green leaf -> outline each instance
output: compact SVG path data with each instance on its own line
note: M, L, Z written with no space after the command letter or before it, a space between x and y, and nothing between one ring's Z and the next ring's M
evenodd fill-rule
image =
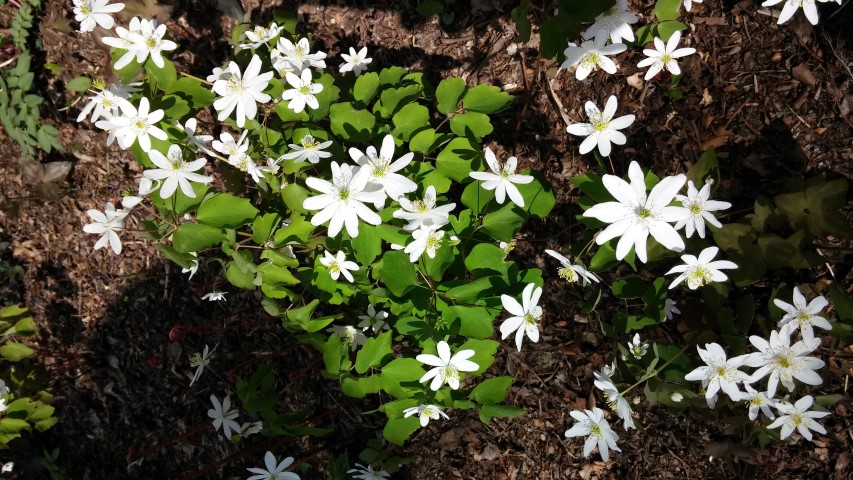
M438 85L436 89L435 95L438 102L437 108L440 113L445 114L456 112L458 108L458 103L466 91L467 87L464 79L457 77L450 77L441 81Z
M380 366L383 360L392 355L391 340L392 332L388 331L373 338L368 338L357 355L355 365L356 372L363 374L371 368Z
M499 87L483 84L470 88L463 96L463 106L465 110L487 114L496 113L505 109L513 102L514 98L509 94L502 91Z
M774 200L778 208L795 228L803 229L811 236L819 236L832 235L847 238L853 238L853 230L846 218L840 211L846 204L847 200L848 184L847 180L842 178L829 181L819 177L808 180L804 190L792 193L777 195Z
M4 346L0 346L0 356L9 361L17 362L25 358L31 357L35 352L32 348L26 345L12 341L8 341Z
M274 235L274 242L277 247L291 243L308 243L316 227L300 215L293 215L290 224L277 230Z
M339 99L340 89L334 83L334 77L327 73L323 73L313 81L323 86L323 90L315 95L320 108L315 109L310 109L306 108L310 120L316 122L320 121L326 117L330 110L330 106Z
M505 399L509 389L514 381L514 377L508 376L500 376L485 380L472 390L468 397L482 405L489 404L498 404Z
M655 36L657 36L655 30L656 25L646 25L639 28L635 31L635 40L633 43L638 46L644 46L652 42Z
M466 137L470 136L480 143L483 137L493 132L493 127L490 122L488 115L476 112L468 112L463 114L459 114L452 117L450 121L450 127L452 132L461 137Z
M448 287L453 287L446 291L447 296L461 303L474 303L476 300L490 296L496 296L492 289L496 287L502 289L507 287L507 282L502 276L494 275L469 281L460 280L451 282L446 282L441 286Z
M392 66L381 70L379 74L379 78L381 85L389 87L396 87L400 85L402 80L407 73L404 68L397 66Z
M408 254L402 251L388 251L383 255L381 268L379 270L379 277L393 294L399 296L403 295L418 283L418 276L413 265L409 260Z
M178 253L184 253L195 252L217 244L226 239L222 229L202 224L190 223L184 223L179 226L172 236L172 245Z
M341 389L344 394L350 397L357 398L363 398L368 394L378 393L381 389L381 375L372 375L364 378L357 378L348 377L344 378L341 385Z
M204 86L197 80L187 77L182 77L174 82L166 91L166 93L180 97L188 104L191 109L196 110L206 107L212 104L215 98L215 93L209 88Z
M711 147L704 152L696 163L688 170L687 175L688 180L691 180L700 189L705 183L705 178L710 177L716 180L719 180L718 164L715 149Z
M481 416L504 418L513 418L522 415L527 412L523 408L500 404L494 405L488 404L486 405L482 405L479 410Z
M380 375L383 389L391 395L397 398L407 398L411 396L411 391L402 385L405 382L416 382L426 373L422 367L422 364L414 358L398 358L383 366ZM416 388L421 389L420 384Z
M466 181L472 171L479 171L482 157L481 146L472 140L467 138L453 138L448 144L438 155L436 159L436 169L445 176L455 181L460 182Z
M645 279L637 278L629 278L627 279L620 279L614 282L611 288L613 293L617 298L626 299L643 297L650 288L654 286Z
M360 102L365 106L369 104L376 94L380 83L379 75L375 72L367 72L358 77L353 87L353 95L354 99Z
M435 129L431 128L428 128L421 130L411 137L409 147L412 152L418 152L427 155L444 143L453 138L453 135L445 133L436 133Z
M469 208L477 214L481 213L494 199L494 190L486 190L481 187L482 182L476 181L467 185L462 194L461 198L462 204Z
M277 213L268 213L256 216L252 224L253 240L256 244L261 245L269 239L272 233L274 228L278 225L280 218Z
M329 115L330 121L330 126L332 133L352 143L368 143L372 138L376 123L376 119L372 113L366 110L357 110L349 103L338 103L331 106Z
M229 228L238 228L248 223L256 217L259 213L258 209L254 207L248 199L237 197L224 193L220 193L210 198L202 203L199 208L197 218L200 223L216 227Z
M831 284L829 287L829 292L832 302L840 321L853 325L853 300L842 290L835 284Z
M169 59L164 59L164 64L162 68L156 65L151 58L148 58L144 66L149 75L149 82L154 84L159 89L166 92L175 82L177 78L177 73L173 63ZM153 78L154 82L150 82Z
M377 111L385 118L389 118L400 110L404 106L409 104L415 102L421 93L422 89L419 85L410 85L397 88L388 88L382 91L380 95L380 102L373 111Z
M506 255L503 249L493 244L487 243L478 243L468 254L465 258L464 263L467 270L472 273L478 276L483 276L484 272L488 275L496 273L500 275L506 275L510 264L504 260Z
M295 183L290 183L282 189L281 193L282 199L287 207L291 210L298 213L307 213L308 211L303 208L303 201L309 197L309 191L300 185Z
M494 362L494 356L500 345L497 341L491 340L470 339L458 348L455 352L468 349L475 350L475 355L468 359L477 364L479 368L473 372L465 372L469 375L474 376L482 375Z
M411 435L420 428L419 418L415 416L412 416L407 418L393 419L389 419L383 430L383 435L386 440L396 445L402 446Z
M483 218L482 226L484 231L493 238L500 241L510 242L523 224L526 217L525 212L512 203L509 203L498 210L485 215Z
M458 330L459 334L469 338L484 339L492 336L494 332L494 328L493 324L495 316L489 310L484 307L473 307L456 305L448 308L443 312L444 321L451 326L454 330ZM458 325L455 324L458 319Z
M522 3L511 10L511 17L516 27L518 34L515 39L516 42L523 43L527 43L530 39L532 31L532 25L530 19L528 18L529 12L529 3L523 0Z
M396 131L400 133L399 138L404 141L409 141L414 133L430 126L429 121L430 115L427 108L416 103L407 104L395 114L392 120Z
M78 76L68 82L65 86L67 90L79 92L84 92L88 90L92 85L92 81L88 77L82 76Z
M14 330L17 335L26 336L30 336L34 334L36 330L36 323L32 317L26 317L17 321L14 326Z
M524 210L529 214L541 218L547 217L556 203L556 198L553 189L542 172L538 171L524 172L535 179L528 184L516 184L517 188L524 198L525 203Z
M664 21L657 26L657 31L659 36L664 42L668 41L674 32L679 31L685 31L688 27L684 23L677 21Z
M355 253L357 262L362 265L370 265L382 251L381 238L375 226L362 224L359 229L359 235L351 240L352 247Z
M25 420L14 418L4 418L0 420L0 434L5 435L12 435L17 434L23 430L29 429L29 424Z
M667 21L679 19L679 8L683 0L657 0L652 12L659 21Z

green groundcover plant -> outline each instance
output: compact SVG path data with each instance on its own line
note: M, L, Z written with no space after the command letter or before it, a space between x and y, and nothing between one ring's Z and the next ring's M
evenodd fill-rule
M491 85L472 85L452 76L432 86L420 72L374 64L366 47L355 46L334 61L296 31L295 16L279 12L270 25L234 29L234 56L204 79L178 71L167 55L181 46L154 20L135 17L126 26L115 25L110 14L121 8L102 0L75 0L74 12L82 30L104 28L119 81L108 86L102 79L75 79L93 92L77 120L90 121L145 168L139 184L114 205L90 212L85 231L100 236L93 248L107 247L118 255L130 221L191 278L202 265L219 273L230 286L206 293L205 300L225 301L234 288L261 292L265 312L281 319L282 327L323 354L323 375L339 382L344 394L357 398L381 394L385 440L400 445L414 432L461 410L475 410L482 421L521 415L524 410L504 402L514 377L486 374L497 355L496 320L501 339L512 337L517 350L539 339L543 272L508 259L515 237L530 218L546 218L555 204L555 193L540 171L521 170L515 157L501 158L483 144L494 131L491 116L510 107L514 97ZM599 316L604 334L629 341L596 376L595 386L625 429L636 428L628 395L640 385L647 401L679 409L706 406L740 411L750 442L825 433L814 405L829 405L832 399L809 393L822 382L814 328L839 330L822 315L828 303L820 294L807 304L804 294L824 285L774 289L768 316L756 315L755 299L732 288L758 283L768 269L811 267L818 259L808 246L815 235L851 233L835 211L848 186L818 178L793 187L793 194L757 199L754 213L724 225L717 216L732 205L711 198L720 171L712 149L686 173L660 177L631 161L626 180L605 163L614 146L623 145L635 115L616 116L618 99L612 95L600 111L593 100L585 103L589 122L567 125L567 133L582 137L581 154L592 153L601 172L575 177L587 237L569 252L545 251L556 260L557 276L585 290L584 312L592 312L604 294L631 301L624 311ZM555 57L565 45L563 68L574 69L578 80L617 70L609 56L653 42L642 63L648 81L666 70L677 85L678 60L696 51L679 47L685 25L677 21L681 1L659 0L653 12L660 23L632 30L638 19L623 2L560 2L555 18L542 23L543 57ZM320 429L299 426L295 414L278 410L272 366L266 365L222 395L210 395L212 427L236 443L254 434L269 436L325 433ZM643 341L641 334L681 312L669 293L678 288L697 300L704 328L685 336L681 345ZM605 461L619 439L601 408L570 412L576 422L565 436L586 436L584 456L596 448ZM348 470L354 478L386 478L403 462L376 444L361 454L367 464ZM280 461L269 451L252 478L296 478L293 456ZM217 352L207 346L190 361L196 369L189 384L197 382ZM522 34L529 29L529 2L512 12ZM600 277L625 261L635 272L603 282ZM261 420L243 423L230 394L236 393L243 411ZM806 214L797 205L818 200L826 208ZM215 116L217 127L199 125L203 113ZM780 397L781 389L799 396L796 402ZM559 50L547 43L559 37ZM700 395L690 385L701 382Z

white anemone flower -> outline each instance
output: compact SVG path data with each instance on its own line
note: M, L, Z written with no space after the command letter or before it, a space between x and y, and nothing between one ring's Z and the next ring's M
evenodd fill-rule
M305 109L306 105L312 109L319 109L319 103L316 97L324 88L322 84L317 83L313 83L312 73L310 69L304 69L299 76L290 72L285 72L285 79L294 88L283 91L281 98L289 101L287 106L296 113L300 113Z
M644 49L643 53L648 57L637 64L638 68L650 67L644 78L649 80L665 69L673 75L681 75L681 70L676 59L697 53L695 48L677 48L681 38L681 32L676 30L665 44L661 38L655 37L653 40L655 49Z
M810 441L812 440L811 430L825 435L827 432L824 427L813 419L827 417L830 412L809 411L815 401L811 395L806 395L793 404L778 402L776 408L780 415L774 422L767 426L768 429L782 427L780 433L780 440L787 438L795 429L805 438Z
M120 26L115 26L115 30L117 37L104 37L100 40L107 45L126 52L114 63L114 69L120 69L129 64L137 55L136 46L130 41L130 34L137 34L141 32L143 22L148 22L148 20L143 20L138 17L133 17L130 21L127 28Z
M617 98L611 95L607 100L603 113L592 101L587 101L585 105L585 111L591 123L577 123L567 126L567 132L573 135L586 137L580 145L579 150L581 154L586 154L597 146L601 155L605 157L609 156L611 151L611 144L624 145L627 140L626 136L618 131L632 125L636 116L631 114L613 118L616 112L618 104Z
M121 149L128 149L137 139L141 149L146 152L151 151L151 136L164 141L168 138L167 134L156 125L164 116L164 110L158 109L150 112L150 104L148 98L142 97L139 102L139 108L135 107L129 102L123 102L119 104L122 115L110 117L109 122L112 127L109 132L114 135Z
M210 398L213 408L208 410L207 414L212 420L214 430L219 430L221 427L226 438L230 440L233 433L240 433L240 425L235 420L239 414L236 409L231 409L231 405L230 396L226 396L221 403L215 395L211 395Z
M280 34L281 28L274 21L269 27L261 26L255 26L253 29L245 31L244 34L249 43L240 44L240 47L246 49L256 49L263 45L265 45Z
M577 411L570 412L571 417L578 422L570 429L565 432L566 437L588 436L585 442L583 453L585 457L589 455L597 445L602 459L609 462L609 449L616 451L621 452L616 443L619 437L610 427L608 422L604 417L604 411L596 407L591 410Z
M189 273L188 281L191 281L193 276L197 273L199 266L199 260L197 252L189 252L190 256L194 257L189 268L182 268L181 273Z
M191 387L201 376L205 368L209 365L210 357L217 347L218 343L213 350L210 350L208 345L205 345L202 353L196 353L191 356L190 361L190 366L196 368L193 377L189 386Z
M430 390L437 391L442 385L447 384L454 390L458 389L461 376L460 372L472 372L478 370L479 366L475 362L467 360L476 354L475 350L468 349L462 350L452 355L448 343L442 340L437 345L437 351L438 355L424 354L417 355L416 360L427 365L434 367L427 372L420 378L419 382L423 383L431 379Z
M568 258L553 250L547 249L546 248L545 253L558 260L562 266L558 271L558 276L570 283L574 283L581 281L584 286L588 285L591 282L598 283L599 281L595 275L587 271L584 267L579 264L573 264Z
M776 419L775 415L771 409L776 407L777 403L773 398L767 396L766 392L760 392L755 389L748 383L744 383L745 392L742 392L740 400L746 402L748 406L748 415L750 420L754 420L758 417L759 411L765 415L769 419Z
M118 255L122 250L122 242L117 232L124 229L124 220L129 212L124 209L116 210L112 203L107 203L104 212L94 209L87 210L87 214L94 222L83 226L84 233L99 234L103 236L94 244L94 250L98 250L109 244L113 252Z
M727 209L731 207L731 203L720 201L710 200L710 195L711 183L706 183L701 190L697 190L692 181L687 181L688 195L676 195L676 200L682 203L682 216L673 227L677 230L685 228L686 237L690 238L695 230L701 238L705 238L705 224L706 222L718 228L722 228L722 224L715 218L713 212Z
M344 252L339 250L334 256L328 250L324 250L324 257L320 259L321 264L327 267L328 270L332 279L337 281L340 275L343 275L346 280L353 283L354 279L351 271L358 271L360 268L357 263L347 260Z
M390 330L390 325L386 322L390 315L386 312L381 310L377 311L371 303L367 309L366 315L359 315L360 324L356 325L364 331L370 329L375 333L379 333L383 330Z
M258 55L253 55L244 72L241 73L239 66L233 61L229 63L228 69L230 74L227 79L221 78L213 83L212 91L220 96L213 102L213 107L218 113L217 119L222 122L236 109L236 123L239 128L244 127L246 119L254 119L257 114L257 103L268 103L272 98L264 92L274 74L270 72L259 73L263 63Z
M633 30L630 26L638 21L638 17L632 12L628 10L628 0L616 0L615 5L595 18L595 23L588 28L584 35L584 39L588 40L597 35L609 36L611 40L614 44L624 43L623 40L633 42L635 38Z
M370 464L366 466L356 463L354 468L347 471L347 473L353 475L353 479L362 480L386 480L390 478L390 474L384 470L374 470Z
M746 357L740 356L729 359L721 346L716 343L705 344L705 350L697 345L697 351L706 365L698 367L684 376L686 380L708 382L705 392L706 399L713 397L721 390L725 393L734 401L740 401L742 393L737 385L750 380L750 375L739 370L744 364Z
M321 210L310 219L313 225L318 226L329 221L328 236L335 237L341 230L345 226L350 237L355 238L358 234L358 224L359 218L372 225L378 225L382 222L380 216L369 208L362 202L375 203L385 196L384 192L372 186L368 187L369 172L365 170L353 170L350 165L344 164L339 166L336 162L331 162L332 182L313 177L306 178L306 183L309 187L320 192L320 194L303 200L303 208L310 210Z
M190 162L183 161L183 154L179 145L170 145L167 157L158 151L153 149L148 152L149 158L158 168L146 170L142 173L146 178L163 181L160 191L160 197L164 199L171 197L179 187L186 197L195 198L196 195L190 182L195 182L206 184L212 182L213 178L195 172L203 168L208 161L202 157Z
M404 252L409 254L410 262L415 263L419 260L421 256L425 253L431 258L435 258L437 249L440 248L445 232L437 229L441 227L434 226L423 226L412 232L413 241L404 248Z
M774 304L778 307L786 312L782 318L778 323L779 328L788 325L792 331L799 328L804 340L810 341L815 338L813 327L817 327L827 330L831 330L832 326L825 318L819 315L828 305L826 298L822 296L815 297L811 302L807 303L804 296L800 291L796 286L793 290L793 305L789 304L778 299L774 299Z
M156 182L144 177L141 178L138 186L137 195L127 195L122 198L122 205L125 209L130 210L141 203L144 199L144 197L156 190L160 185L159 181Z
M283 160L290 160L296 163L300 163L306 160L312 164L317 164L322 159L332 157L332 154L324 150L332 145L333 141L317 141L311 134L305 134L300 140L300 144L288 144L292 151L285 154L280 157Z
M310 53L310 45L307 38L300 38L295 44L286 38L280 38L276 48L283 57L287 59L293 66L297 72L301 72L309 67L318 68L326 68L325 59L327 54L323 52Z
M587 78L590 73L598 69L602 69L609 74L614 74L617 69L617 65L607 56L617 54L626 50L627 46L621 43L615 43L605 46L608 38L607 34L599 34L594 31L595 39L584 41L579 47L571 42L564 52L566 59L561 65L561 68L569 68L573 66L578 66L575 73L577 80L583 80Z
M606 402L610 409L616 413L623 421L623 427L625 430L632 429L636 429L633 419L631 405L621 394L610 376L615 369L615 363L613 367L606 366L598 371L594 372L595 381L594 386L600 390L604 394Z
M363 71L367 70L368 66L372 61L372 58L367 57L368 54L367 47L362 47L358 52L353 48L349 46L349 54L340 53L345 62L339 69L340 73L343 73L351 70L357 78Z
M506 163L502 165L498 162L494 153L489 147L486 147L484 154L486 162L492 172L472 172L468 175L476 180L484 181L480 186L486 190L495 190L495 198L498 204L503 204L507 195L515 205L523 208L525 205L524 199L515 184L529 184L534 180L533 176L517 174L515 173L517 166L517 159L514 155L507 159Z
M526 285L522 293L522 304L518 303L516 299L505 294L501 295L501 301L505 310L514 316L508 318L500 325L501 339L507 338L512 332L516 332L515 340L518 351L520 351L523 339L526 334L530 340L536 344L539 340L539 322L543 314L543 309L537 305L542 293L542 288L532 283Z
M238 161L241 156L246 155L250 147L248 139L247 140L248 130L244 130L236 141L229 132L220 132L220 140L213 140L211 144L212 148L226 157L228 163L232 164Z
M634 246L638 259L645 263L647 259L646 245L649 234L666 248L675 251L683 251L684 242L673 227L668 222L677 220L678 208L668 206L686 181L684 174L664 178L646 195L645 177L637 161L631 161L628 173L631 183L613 175L605 174L602 180L606 189L617 201L597 204L587 210L582 216L595 218L610 225L597 235L596 243L600 245L614 238L621 236L616 248L616 258L621 261Z
M433 185L427 187L423 198L417 200L411 201L402 196L396 199L402 208L393 212L393 217L410 222L402 228L411 231L416 230L423 226L433 226L440 227L449 223L449 213L455 208L456 204L454 203L438 206L436 198L436 191Z
M76 21L80 22L80 32L86 32L93 31L96 25L108 30L112 29L115 24L112 14L122 10L126 6L122 3L109 4L109 0L74 0L73 5L73 11Z
M189 147L195 151L201 151L208 155L214 156L215 155L208 145L213 140L213 136L210 135L196 134L197 126L197 118L188 118L183 126L178 120L176 124L185 134L189 143Z
M819 21L819 17L816 4L816 0L766 0L760 5L765 6L772 6L780 3L785 2L776 24L782 24L790 20L801 6L804 14L812 25L816 25ZM819 0L825 2L829 0Z
M225 297L226 292L219 291L215 289L201 297L202 300L207 300L212 302L215 301L227 301Z
M675 301L671 299L667 298L665 301L664 310L664 314L665 320L671 320L675 314L681 314L681 311L675 306L677 305Z
M367 337L360 331L351 325L341 326L336 325L326 329L326 331L339 337L344 344L349 345L351 351L355 351L360 346L364 345L367 339Z
M411 407L404 410L404 419L415 415L419 416L419 420L422 427L426 427L430 420L437 420L443 417L445 419L449 419L449 418L440 407L430 404L422 404L415 407Z
M729 278L720 270L725 269L734 269L738 268L736 264L730 261L724 260L712 261L719 251L718 247L707 247L700 253L698 257L691 255L682 255L681 259L685 263L672 268L665 274L680 273L674 280L668 288L672 289L686 279L689 288L693 290L712 282L723 282Z
M82 122L91 111L92 115L90 121L94 123L98 121L101 117L107 119L113 116L120 115L120 104L128 102L131 94L139 90L140 82L131 83L126 85L118 82L105 89L100 90L93 96L89 98L89 102L84 106L77 118L77 122ZM96 86L98 82L96 79Z
M791 345L790 332L785 326L780 331L771 331L769 341L759 336L754 335L749 338L751 344L760 351L744 355L745 359L743 364L750 367L758 368L750 377L749 383L753 383L769 375L767 387L767 396L774 397L779 382L791 392L795 389L794 378L808 385L819 385L823 383L821 376L816 372L826 364L820 358L806 356L820 346L820 339L816 338L810 341L802 340Z
M636 359L639 360L644 357L648 350L649 346L646 342L641 341L639 333L635 333L635 334L631 341L627 345L628 352Z
M300 476L295 473L285 471L294 461L294 457L286 457L279 463L273 452L267 451L264 458L265 469L254 467L246 469L251 473L256 474L246 479L249 480L300 480Z
M127 35L126 40L131 43L130 51L135 51L136 61L141 64L149 57L158 68L164 68L165 63L161 52L175 50L178 45L173 41L164 39L167 29L166 25L162 24L158 25L155 19L149 20L141 20L139 31L132 31ZM117 61L116 68L118 69L122 68Z
M395 145L393 136L389 134L383 138L379 153L372 145L367 147L365 152L355 148L349 148L349 155L362 169L369 171L368 183L380 186L389 199L395 200L408 193L414 192L417 188L417 183L398 173L411 163L415 153L409 152L394 161ZM374 205L380 209L384 204L384 197L381 203Z

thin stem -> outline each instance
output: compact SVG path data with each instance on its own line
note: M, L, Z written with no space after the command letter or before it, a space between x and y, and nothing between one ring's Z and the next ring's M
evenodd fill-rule
M668 366L682 355L692 345L687 344L675 355L668 360L662 365L658 367L652 372L645 375L639 380L634 384L629 387L619 394L623 396L636 387L645 381L656 376Z
M185 72L179 72L181 75L190 78L194 79L204 84L210 85L214 85L212 83L200 78Z

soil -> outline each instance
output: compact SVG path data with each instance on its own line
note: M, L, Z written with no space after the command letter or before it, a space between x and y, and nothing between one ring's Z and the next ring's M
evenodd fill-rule
M799 12L791 22L778 27L769 10L752 1L706 0L686 16L688 43L700 53L682 60L681 100L668 98L669 78L638 83L634 66L643 56L636 48L618 57L620 71L609 77L599 71L581 83L551 60L537 68L538 38L518 45L510 13L515 1L481 0L446 2L453 18L419 17L415 1L299 2L299 17L331 60L351 46L368 46L376 69L393 64L424 72L433 84L452 74L473 83L492 83L518 96L511 108L493 118L496 131L486 140L499 156L517 155L523 168L542 169L558 194L558 204L549 219L531 223L522 233L513 260L545 271L543 339L517 352L512 343L503 343L491 372L517 376L506 402L527 409L523 417L482 424L474 413L459 412L418 432L399 453L412 459L394 478L429 479L709 478L844 479L853 476L849 461L853 431L853 403L847 393L853 350L825 337L820 354L828 362L818 394L842 394L825 420L826 436L720 456L737 434L704 409L675 414L644 402L636 407L638 430L618 431L621 451L608 462L582 455L582 441L562 436L573 422L568 411L594 406L593 371L603 367L616 345L601 333L596 317L578 316L585 291L559 281L543 249L567 251L582 238L575 222L577 191L569 179L588 170L590 159L578 155L579 141L565 132L566 123L583 120L586 99L602 105L610 93L619 97L619 109L637 115L626 146L615 149L610 161L620 174L633 159L661 175L686 171L707 147L717 148L722 180L716 197L733 203L732 212L751 207L757 190L768 196L783 191L782 176L849 178L853 175L853 72L853 6L820 3L821 23L813 28ZM86 122L77 124L78 97L63 86L77 75L109 77L108 54L95 34L76 34L67 1L46 0L36 33L44 50L42 61L62 66L58 74L39 69L43 120L60 128L63 152L44 155L41 162L72 161L64 195L55 202L29 198L34 189L18 169L19 148L1 132L0 191L16 208L0 209L0 241L11 242L0 261L25 269L23 282L0 277L0 304L21 303L31 309L40 329L34 343L50 378L60 423L48 432L16 440L0 459L16 461L16 478L49 478L39 462L44 452L59 448L57 467L67 479L160 478L243 478L268 449L312 465L303 478L323 478L329 460L347 452L352 464L366 442L381 435L382 414L360 414L376 407L376 400L351 400L340 394L338 385L319 376L323 358L291 337L261 309L255 293L229 293L226 302L205 302L200 297L218 282L213 271L200 270L191 282L147 241L126 239L122 255L92 250L93 238L82 231L88 209L119 201L123 190L136 182L141 170L129 153L105 146L105 135ZM334 429L329 437L282 437L273 441L252 437L238 446L220 440L209 430L209 396L266 361L276 366L276 386L288 408L305 413L304 425ZM161 7L149 1L127 2L165 22L180 47L171 58L184 70L203 77L226 58L233 21L221 14L213 0L163 2ZM851 245L838 239L822 239L831 262L812 271L780 272L778 278L808 282L823 277L851 289ZM219 345L208 375L190 389L187 358L207 345ZM255 23L269 20L275 1L243 0ZM631 0L631 8L646 22L654 2ZM675 321L648 335L674 335L685 326ZM597 315L621 306L612 300Z

